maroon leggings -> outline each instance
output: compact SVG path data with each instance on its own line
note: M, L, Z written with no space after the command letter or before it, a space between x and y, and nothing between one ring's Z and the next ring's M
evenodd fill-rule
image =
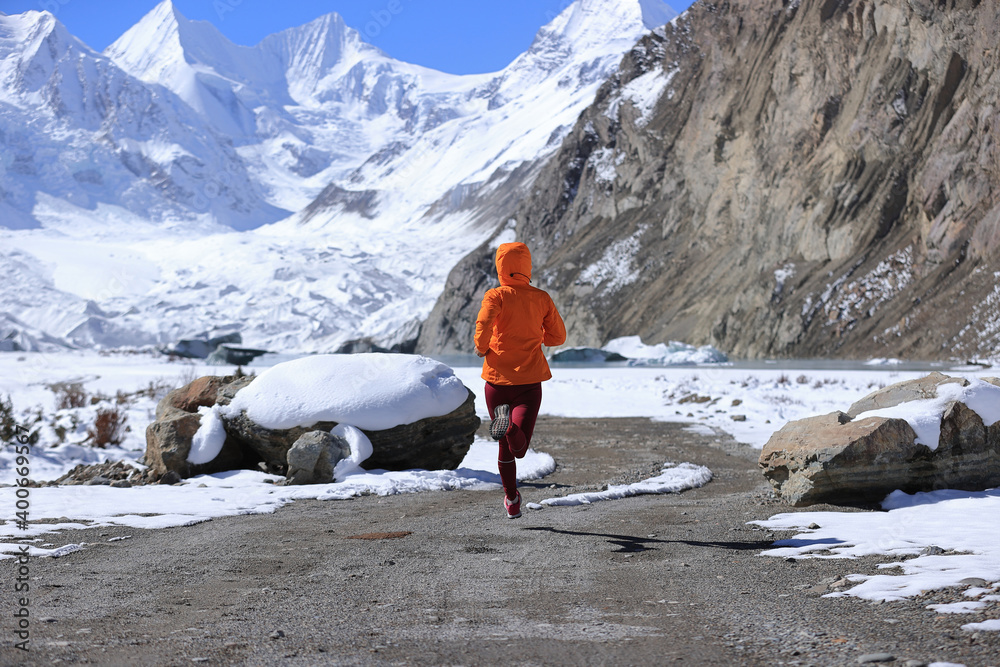
M507 497L513 501L517 494L515 458L522 458L529 447L542 397L541 382L525 385L497 385L487 382L485 386L485 398L491 418L497 405L506 404L510 406L511 423L506 435L499 440L498 466L503 486Z

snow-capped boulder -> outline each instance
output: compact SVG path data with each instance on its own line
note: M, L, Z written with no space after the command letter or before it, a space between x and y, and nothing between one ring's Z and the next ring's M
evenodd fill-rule
M255 452L270 471L283 474L287 471L287 452L303 434L317 430L328 431L340 424L356 427L370 439L373 452L363 463L365 468L404 469L454 469L460 463L473 440L480 421L474 410L474 396L447 366L428 358L414 355L369 353L348 355L315 355L279 364L265 371L249 387L236 393L231 403L218 411L227 433Z
M353 355L315 355L279 364L254 377L201 378L167 395L157 407L157 420L147 428L146 462L157 476L171 471L183 476L243 467L259 467L273 473L287 475L292 484L332 480L331 469L344 457L342 443L317 446L304 436L320 431L328 434L336 427L354 427L370 441L370 450L357 457L349 446L346 453L365 469L455 469L471 445L481 420L475 413L474 396L447 366L425 357L396 354L361 354Z
M839 504L867 504L881 501L888 493L898 489L909 493L947 488L977 491L1000 486L1000 379L992 378L967 380L934 373L927 377L891 385L856 402L847 413L837 412L790 422L775 433L764 447L758 460L765 476L783 499L796 507L825 502Z

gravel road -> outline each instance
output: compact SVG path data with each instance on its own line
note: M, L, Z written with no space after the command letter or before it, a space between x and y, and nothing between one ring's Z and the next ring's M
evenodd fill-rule
M1000 665L1000 633L969 634L959 628L981 615L938 615L924 607L934 601L955 601L954 591L902 602L877 604L850 598L824 598L836 576L874 572L881 559L792 561L758 555L779 535L746 524L790 509L774 501L756 466L757 452L726 438L690 432L681 425L638 419L591 420L540 418L533 446L554 456L559 469L546 479L521 487L525 502L641 479L658 473L665 460L708 465L715 477L706 487L674 495L644 496L575 507L528 510L517 521L504 518L500 491L461 491L295 503L273 514L231 517L169 530L95 529L58 534L55 544L87 542L87 548L64 557L31 560L30 652L13 648L13 585L5 586L1 664L494 665L849 665L891 655L895 665L948 661L974 667ZM0 564L4 582L14 582L16 565L8 559Z

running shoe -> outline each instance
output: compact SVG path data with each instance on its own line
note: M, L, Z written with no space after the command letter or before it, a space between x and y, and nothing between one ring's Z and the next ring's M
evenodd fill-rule
M521 497L518 491L515 500L510 500L504 497L504 505L509 519L515 519L521 516L520 506L521 504Z
M490 431L491 437L495 440L500 440L506 433L510 425L510 407L507 403L496 406L494 413L493 420L490 427Z

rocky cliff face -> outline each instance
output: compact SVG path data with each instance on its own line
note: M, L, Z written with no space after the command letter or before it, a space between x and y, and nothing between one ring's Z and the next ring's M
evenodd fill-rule
M621 335L640 334L647 343L673 339L714 345L737 357L896 356L927 359L992 355L1000 339L1000 257L1000 76L995 35L1000 27L1000 5L969 0L793 0L789 2L738 0L714 3L700 2L682 17L638 42L542 171L515 214L517 238L532 246L536 284L550 291L566 318L572 345L596 345ZM419 349L470 350L470 324L489 279L492 252L488 242L456 267L420 338Z

